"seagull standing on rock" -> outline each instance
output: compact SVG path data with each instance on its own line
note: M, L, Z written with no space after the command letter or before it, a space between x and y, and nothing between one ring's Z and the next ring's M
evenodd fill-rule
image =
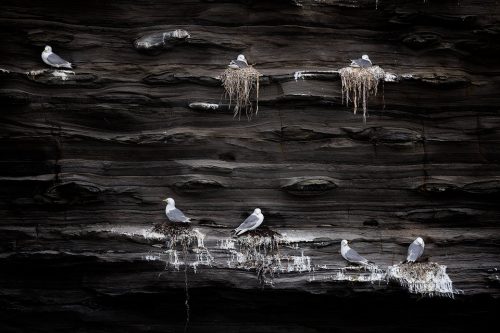
M235 235L238 236L248 231L253 230L260 226L264 219L264 217L259 208L256 208L252 214L244 220L244 221L239 227L234 230L235 231Z
M350 66L353 67L360 68L364 68L371 67L372 65L372 63L368 55L364 54L360 59L351 60L351 62Z
M43 62L52 67L57 68L63 68L72 69L72 64L69 62L63 59L56 54L52 52L52 48L51 47L47 45L41 55Z
M248 64L246 59L244 55L243 54L239 54L236 60L231 60L230 65L229 63L228 67L234 69L239 69L248 67Z
M175 203L174 199L170 198L168 198L162 201L167 202L167 205L165 211L167 217L170 222L177 223L187 223L191 222L189 218L184 215L184 213L175 207Z
M360 255L354 250L349 247L348 242L347 240L342 240L341 243L341 254L344 259L352 263L358 264L361 265L368 265L370 264L368 260Z
M423 254L425 245L423 240L420 236L411 243L408 249L406 262L413 263Z

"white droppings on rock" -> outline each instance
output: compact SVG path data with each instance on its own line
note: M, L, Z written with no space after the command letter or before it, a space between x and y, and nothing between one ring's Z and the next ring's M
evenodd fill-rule
M299 78L303 78L303 72L301 71L296 71L294 74L294 79L296 82Z
M231 249L235 249L235 242L233 239L229 238L224 238L226 239L221 239L217 240L217 248L220 249L226 250Z
M161 259L160 255L157 255L150 254L143 256L143 260L148 261L161 261Z
M327 71L312 71L314 72L306 71L298 71L294 72L294 79L296 82L299 78L303 79L310 78L314 78L322 74L335 74L340 72L337 70L329 70Z
M304 271L310 272L311 270L311 258L308 256L304 256L304 252L302 251L300 256L290 256L291 262L288 263L287 272L306 272Z
M191 109L206 110L216 110L219 108L219 104L210 103L202 102L192 102L194 103L190 103L189 106Z
M48 69L41 69L39 70L34 70L26 72L26 75L31 77L35 77L44 73L48 71Z
M179 270L181 265L184 265L184 262L180 261L179 258L177 250L172 249L170 250L166 250L165 252L167 256L167 260L166 261L167 265L170 265L174 267L174 269L178 271Z
M384 77L384 81L387 82L397 82L398 80L397 75L393 73L386 72Z
M56 77L60 78L63 82L64 81L68 80L70 74L75 75L75 73L74 71L64 70L54 70L52 73L53 76Z
M157 232L152 231L152 228L140 228L129 226L124 226L122 227L114 227L107 229L99 230L102 231L109 232L123 235L131 237L136 236L142 237L149 240L161 240L165 239L165 235Z
M375 265L370 265L368 266L351 266L345 267L337 271L337 273L329 277L330 280L338 281L361 282L368 282L372 283L377 282L386 282L386 273Z

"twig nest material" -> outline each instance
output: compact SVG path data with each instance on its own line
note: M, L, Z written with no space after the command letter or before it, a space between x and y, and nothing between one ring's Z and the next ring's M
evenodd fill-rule
M167 238L167 246L170 250L176 247L176 246L180 246L184 249L186 249L193 244L197 243L199 234L198 234L197 230L193 230L189 223L160 223L153 226L153 231L165 235Z
M432 262L427 263L404 263L391 266L388 267L387 274L388 279L398 282L402 286L406 288L412 293L430 296L447 296L453 298L456 292L453 288L452 282L446 271L446 266Z
M225 95L229 100L229 107L234 104L234 117L240 117L243 109L248 119L250 119L253 114L258 114L259 84L259 79L261 75L256 69L251 66L238 69L227 68L220 76L225 91ZM256 103L254 108L251 99L253 94L255 94Z
M342 86L342 104L345 100L346 105L349 106L349 102L353 102L353 110L356 115L358 107L362 105L363 109L363 118L366 122L367 104L368 96L377 94L378 86L379 81L385 77L385 73L383 69L378 66L372 66L365 68L346 67L339 70Z
M236 238L236 242L241 249L247 249L245 250L255 249L262 250L266 253L270 253L275 251L279 249L279 245L282 240L282 236L278 233L268 229L264 229L260 230L253 230L249 231L243 235Z

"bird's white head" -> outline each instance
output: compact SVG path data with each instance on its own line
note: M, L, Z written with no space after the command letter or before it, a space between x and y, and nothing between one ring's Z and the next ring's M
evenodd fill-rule
M243 54L239 54L241 55L238 55L237 60L246 62L247 61L244 55Z
M261 209L260 208L256 208L254 211L254 214L261 214Z
M44 51L46 52L50 52L48 53L52 52L52 50L51 46L46 45Z
M175 202L174 199L170 198L168 198L162 201L167 202L167 205L175 206Z
M364 54L363 56L362 54L362 59L368 61L372 61L370 60L368 55Z
M424 242L422 238L420 237L419 236L416 240L416 241L419 245L424 246Z
M341 242L341 246L344 247L348 245L348 241L346 240L342 240Z

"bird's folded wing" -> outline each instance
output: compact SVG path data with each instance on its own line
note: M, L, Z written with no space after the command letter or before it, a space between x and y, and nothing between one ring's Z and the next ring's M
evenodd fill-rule
M409 246L407 259L413 261L417 260L422 254L423 252L423 247L418 244L413 243Z
M251 228L257 224L259 220L259 219L256 215L252 214L236 229L238 230L242 230Z
M349 249L346 253L346 258L348 261L357 262L367 262L368 260L360 255L354 250L353 249Z
M69 62L63 59L56 54L52 53L47 58L47 59L51 64L56 65L61 65L68 64Z
M178 208L172 210L167 213L167 217L168 217L170 221L175 222L183 222L187 220L187 218Z

